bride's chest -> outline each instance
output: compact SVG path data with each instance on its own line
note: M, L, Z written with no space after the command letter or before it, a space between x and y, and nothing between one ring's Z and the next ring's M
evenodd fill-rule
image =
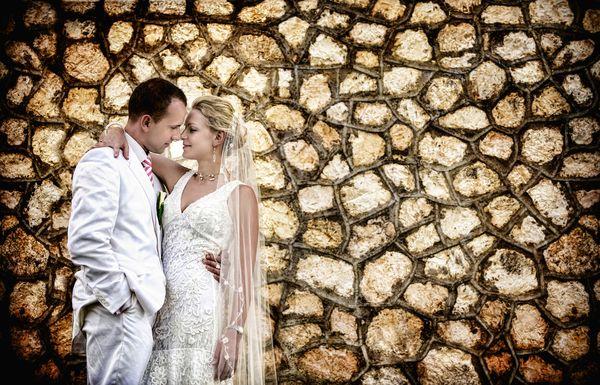
M170 227L177 231L194 232L196 236L218 238L224 237L228 235L228 231L231 227L231 220L226 199L220 199L216 196L212 196L211 199L202 199L192 202L186 206L185 210L181 211L181 204L175 200L176 196L169 196L165 201L163 217L163 226L166 230Z

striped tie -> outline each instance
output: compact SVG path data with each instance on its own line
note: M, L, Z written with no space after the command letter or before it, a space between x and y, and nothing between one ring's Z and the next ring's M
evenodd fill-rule
M148 157L142 161L142 165L145 171L149 178L151 183L153 183L152 163L149 157Z

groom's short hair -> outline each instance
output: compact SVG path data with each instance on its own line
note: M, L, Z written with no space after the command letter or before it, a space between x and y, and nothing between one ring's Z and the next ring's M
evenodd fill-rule
M152 78L141 83L134 89L129 100L128 107L128 114L130 119L136 119L144 115L150 115L154 121L159 121L165 115L168 107L173 99L178 99L187 105L187 100L185 95L182 90L169 81L161 78Z

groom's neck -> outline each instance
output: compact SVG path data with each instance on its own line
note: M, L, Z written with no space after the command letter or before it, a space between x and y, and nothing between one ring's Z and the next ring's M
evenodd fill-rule
M139 126L136 122L132 122L129 120L125 126L124 130L128 134L141 146L146 153L149 152L146 145L146 138L147 134L143 132Z

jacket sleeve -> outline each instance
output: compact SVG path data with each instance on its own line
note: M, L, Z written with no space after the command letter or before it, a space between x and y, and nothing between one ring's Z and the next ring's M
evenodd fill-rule
M80 266L87 285L98 299L98 301L112 313L116 312L132 295L125 275L121 270L111 245L112 234L118 214L119 202L120 178L118 167L118 160L114 158L111 149L93 149L84 156L77 166L73 176L72 208L68 232L68 247L74 264Z

